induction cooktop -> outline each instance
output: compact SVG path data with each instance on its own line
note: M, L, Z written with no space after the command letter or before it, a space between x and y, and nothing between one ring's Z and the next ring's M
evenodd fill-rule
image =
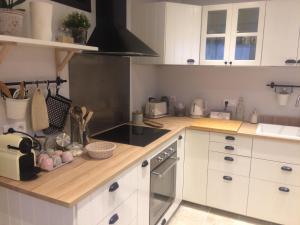
M153 128L140 126L130 125L122 125L120 126L112 129L96 135L91 137L94 138L92 139L107 141L114 142L131 145L144 147L169 132L171 130Z

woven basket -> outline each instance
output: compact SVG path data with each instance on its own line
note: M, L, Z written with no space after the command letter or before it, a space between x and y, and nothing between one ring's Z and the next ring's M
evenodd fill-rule
M116 144L109 142L99 141L101 142L96 142L88 144L85 148L86 149L88 154L91 158L100 159L105 159L111 157L113 154L114 149L116 148Z

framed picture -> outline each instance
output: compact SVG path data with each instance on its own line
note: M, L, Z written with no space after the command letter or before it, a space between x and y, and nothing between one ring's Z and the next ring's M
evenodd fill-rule
M91 12L91 0L51 0L65 5L66 5L82 10L84 10L90 12Z

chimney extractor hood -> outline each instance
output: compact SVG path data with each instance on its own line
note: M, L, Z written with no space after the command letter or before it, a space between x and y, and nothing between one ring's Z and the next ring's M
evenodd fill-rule
M127 56L142 56L155 57L160 56L126 28L126 0L96 0L96 27L87 43L88 45L95 46L99 48L99 52L88 52L94 54L106 55Z

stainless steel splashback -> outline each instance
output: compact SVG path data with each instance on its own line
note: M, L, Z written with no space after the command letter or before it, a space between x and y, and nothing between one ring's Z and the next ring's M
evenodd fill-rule
M95 112L94 116L89 125L89 131L91 134L99 132L129 121L130 99L130 59L122 57L106 56L83 54L79 54L74 56L69 65L70 81L70 96L74 104L82 105L86 106Z

